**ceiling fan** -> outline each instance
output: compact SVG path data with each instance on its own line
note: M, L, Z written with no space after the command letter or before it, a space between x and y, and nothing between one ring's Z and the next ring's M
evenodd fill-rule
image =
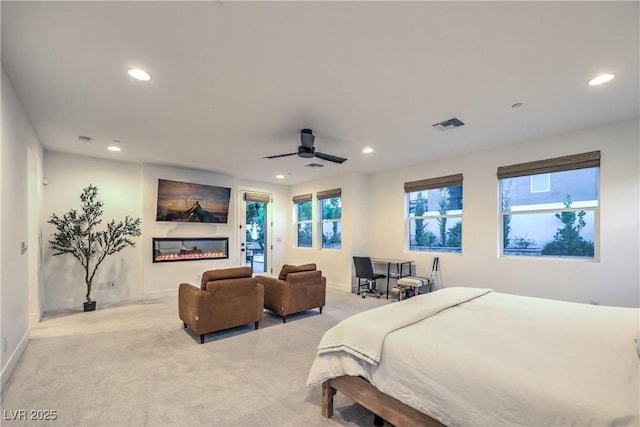
M340 164L347 160L347 159L332 155L319 152L316 151L314 144L315 137L313 134L311 129L303 129L300 131L301 143L297 152L263 157L269 159L297 155L303 158L311 158L315 157Z

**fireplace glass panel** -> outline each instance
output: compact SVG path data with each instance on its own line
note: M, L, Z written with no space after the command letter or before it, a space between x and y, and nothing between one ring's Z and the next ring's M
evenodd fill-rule
M153 238L153 262L169 262L218 259L229 259L228 247L229 239L225 237L223 238Z

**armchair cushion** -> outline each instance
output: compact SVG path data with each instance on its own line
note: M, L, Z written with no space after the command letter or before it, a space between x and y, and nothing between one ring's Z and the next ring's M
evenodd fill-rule
M208 282L231 279L241 278L248 277L252 277L252 269L249 267L236 267L232 268L213 270L206 271L202 274L201 283L201 289L206 290Z
M283 265L278 278L281 280L287 280L288 273L307 271L316 271L316 263L308 263L310 264L305 264L297 266L293 265L289 265L287 264Z

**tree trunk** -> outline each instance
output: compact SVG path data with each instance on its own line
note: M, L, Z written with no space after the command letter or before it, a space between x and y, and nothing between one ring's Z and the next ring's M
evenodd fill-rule
M87 289L86 298L87 302L91 302L92 301L90 296L91 292L92 285L92 281L88 279L86 279L86 283Z

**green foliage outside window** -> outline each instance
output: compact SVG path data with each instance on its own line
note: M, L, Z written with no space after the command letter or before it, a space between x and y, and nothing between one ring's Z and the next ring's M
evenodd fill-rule
M586 223L584 220L585 211L563 211L554 215L565 225L557 230L552 241L545 244L542 250L542 255L575 256L594 257L594 243L586 240L580 235L580 231L585 227ZM564 203L565 208L570 208L572 204L572 200L571 195L567 195L566 201Z
M246 242L264 242L265 205L267 205L263 202L248 202L246 208L246 221L247 225L246 234ZM257 228L257 239L252 238L252 228Z
M439 215L446 215L450 205L450 194L448 188L445 187L441 189L440 195L440 199L438 204L439 210ZM439 244L442 247L446 246L447 244L446 240L447 234L446 226L447 218L443 216L443 217L437 219L439 226L440 237Z
M511 210L511 189L513 181L509 180L502 192L502 211L507 212ZM503 248L509 247L510 241L510 237L509 237L511 230L510 221L511 223L511 215L503 215Z
M421 218L415 218L415 246L432 246L436 240L436 235L427 229L428 222ZM417 217L421 217L427 210L427 199L423 198L422 192L419 192L416 198L414 210L414 215Z
M327 225L323 225L323 231L322 235L323 243L323 247L338 248L341 246L341 234L338 228L341 221L341 197L335 197L322 200L322 220L331 220L331 231L325 231Z
M458 222L453 226L448 229L447 234L447 242L450 247L461 247L462 237L462 222Z

